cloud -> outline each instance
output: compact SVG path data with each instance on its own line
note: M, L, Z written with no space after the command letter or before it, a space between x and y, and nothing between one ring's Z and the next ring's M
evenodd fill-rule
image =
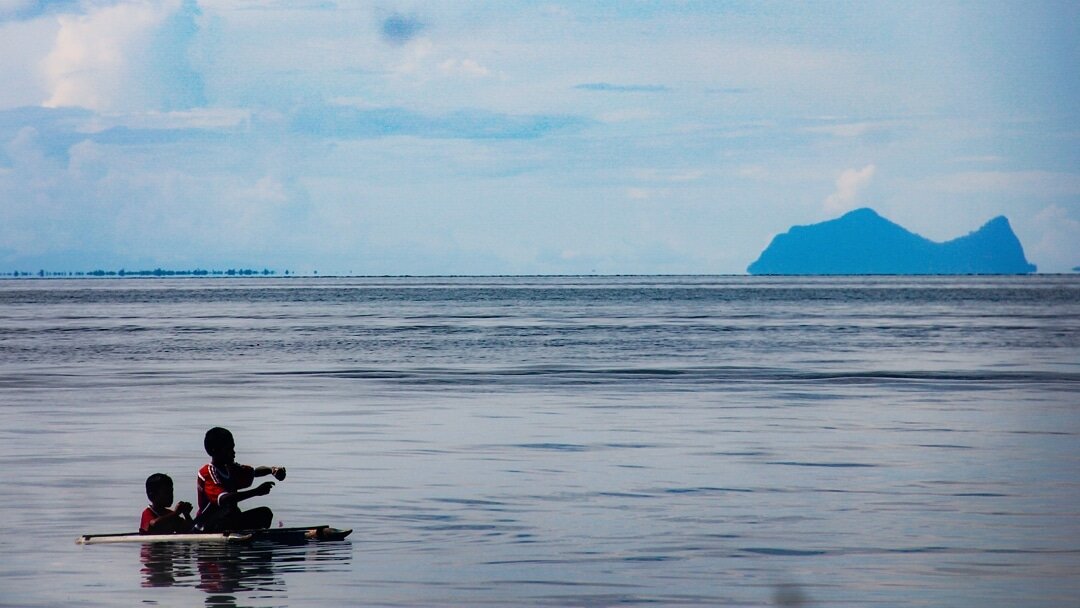
M396 45L402 45L408 42L414 38L425 28L425 24L416 17L402 15L395 13L382 21L380 28L380 33L384 41Z
M103 146L90 140L86 140L73 145L68 152L68 173L74 179L89 183L99 180L108 174L107 152Z
M876 170L875 165L871 164L861 169L849 169L842 172L836 181L836 191L825 199L824 204L825 211L831 214L841 213L852 209L857 205L859 193L871 180Z
M724 95L742 95L750 92L751 89L740 87L711 87L705 89L705 93L709 94Z
M444 74L453 75L462 75L475 78L482 78L490 75L490 70L472 59L465 59L461 60L455 59L448 59L440 64L439 68Z
M849 138L862 137L873 134L887 132L897 125L893 122L882 121L880 122L867 122L845 123L804 128L803 131L813 133L826 134L838 138Z
M367 109L338 105L306 108L296 115L291 123L294 131L320 137L360 139L401 135L437 139L530 139L540 137L557 130L578 128L587 124L585 120L572 116L550 115L512 115L479 110L463 110L443 115L430 116L402 108Z
M1080 221L1071 217L1066 209L1058 205L1049 205L1036 214L1033 225L1038 234L1037 239L1028 251L1028 257L1037 262L1040 272L1069 272L1073 267L1080 266Z
M77 6L77 0L0 0L0 21L32 19L48 13L61 12Z
M244 198L269 203L286 203L289 199L286 188L282 182L273 176L264 176L253 185L240 191L240 193Z
M633 172L634 177L639 180L645 181L679 183L694 182L701 180L706 176L706 171L699 169L671 170L647 169L640 169Z
M737 168L736 173L738 176L746 179L757 180L765 180L770 176L770 172L765 166L759 165L744 165Z
M598 114L596 118L602 122L607 123L622 123L648 120L654 118L658 114L654 111L642 108L623 108Z
M9 163L0 162L0 200L9 202L0 206L0 258L10 263L61 269L90 269L84 264L169 264L171 260L256 260L250 263L271 263L282 244L290 242L294 233L307 234L300 226L304 219L304 197L290 176L258 165L266 149L253 149L247 141L225 138L207 145L203 138L221 135L190 130L136 130L118 127L95 133L72 132L78 139L61 155L52 152L61 126L72 110L44 110L54 123L43 122L43 131L27 126L0 140L0 146ZM249 165L222 170L221 159L243 154ZM170 144L149 149L130 149L125 144Z
M66 157L68 147L85 137L78 130L92 118L92 114L86 110L75 108L54 109L37 107L22 107L9 110L0 111L0 142L7 142L16 138L18 133L27 128L32 128L38 135L39 144L46 155L61 158ZM2 151L0 151L0 165L4 164Z
M428 61L434 51L434 46L430 39L426 38L417 38L406 47L402 61L397 65L393 67L393 72L398 75L408 75L417 76L422 74L428 65Z
M24 126L11 136L4 134L3 151L7 158L8 168L0 173L0 199L6 202L0 206L0 242L11 252L31 252L36 253L69 246L80 223L86 220L87 199L93 197L84 189L73 187L67 168L67 152L57 154L47 134L32 126ZM64 200L81 194L80 205L68 207Z
M196 110L184 112L127 114L123 115L96 115L82 108L57 108L25 107L0 112L0 142L10 142L24 138L27 128L34 133L35 149L45 156L65 162L76 145L85 142L108 146L143 146L187 143L213 145L227 141L239 131L249 125L250 113L240 110ZM0 167L12 165L15 161L10 148L0 147Z
M963 156L949 159L949 162L954 163L999 163L1005 160L1002 156L992 155L984 155L982 156Z
M114 126L123 126L135 129L222 129L250 125L252 114L250 110L239 108L194 108L189 110L162 112L157 111L123 114L98 115L93 120L94 125L101 125L101 130Z
M4 144L3 151L6 156L6 166L21 169L28 167L38 167L44 165L47 155L40 145L41 137L39 132L36 128L29 126L24 126Z
M87 135L86 138L99 144L112 145L152 145L173 144L183 142L196 142L209 143L226 141L227 136L221 132L202 129L135 129L122 126L109 128L103 131Z
M205 104L202 79L192 68L187 56L189 47L198 30L195 21L200 12L194 0L173 1L160 4L126 3L91 9L86 15L62 15L58 18L60 26L53 49L43 63L49 94L43 105L47 107L82 107L100 111L124 111L154 109L168 110L189 108Z
M932 186L936 189L950 193L973 193L994 192L1046 196L1074 196L1080 194L1080 174L1035 170L1028 171L976 171L955 173L932 181Z
M0 18L12 18L42 10L44 3L32 0L0 0Z
M621 85L602 82L586 83L576 85L574 88L580 90L607 92L638 93L652 93L667 92L671 89L662 85L640 84Z

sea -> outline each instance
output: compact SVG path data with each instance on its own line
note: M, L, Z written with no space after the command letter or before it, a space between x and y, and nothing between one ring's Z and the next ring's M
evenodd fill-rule
M0 606L11 607L186 606L224 607L455 606L804 606L1077 607L1080 596L1080 275L993 277L754 277L750 276L0 279ZM275 526L327 525L355 530L345 542L239 545L76 545L78 535L135 531L145 503L144 479L159 471L175 479L177 500L193 501L204 432L217 425L233 431L238 462L288 468L270 494L242 503L272 507Z

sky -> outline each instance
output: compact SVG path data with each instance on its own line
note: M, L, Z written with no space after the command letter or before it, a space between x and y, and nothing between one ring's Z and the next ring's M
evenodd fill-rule
M957 238L1004 214L1040 272L1067 272L1080 264L1080 2L909 1L498 1L486 2L263 0L64 1L0 0L0 271L249 267L323 274L742 274L776 234L864 206L935 242Z

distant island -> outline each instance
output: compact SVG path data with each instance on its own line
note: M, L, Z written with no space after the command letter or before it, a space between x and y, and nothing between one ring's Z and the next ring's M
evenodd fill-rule
M942 243L933 242L882 217L872 209L862 208L850 212L837 219L806 226L794 226L788 232L776 236L756 261L748 266L748 272L755 275L770 274L782 275L891 274L1022 274L1035 272L1037 267L1026 260L1021 244L1004 216L998 216L968 235Z

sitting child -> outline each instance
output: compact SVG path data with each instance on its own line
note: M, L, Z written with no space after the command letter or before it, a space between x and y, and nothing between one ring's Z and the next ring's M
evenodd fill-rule
M140 534L164 534L181 533L190 531L193 523L190 514L192 510L192 504L183 501L177 502L174 509L170 509L174 495L173 481L169 476L161 473L155 473L147 478L145 484L149 505L142 513L140 528Z
M250 490L242 490L252 485L255 477L272 475L279 481L285 479L286 471L284 467L255 467L237 464L235 460L235 443L232 435L227 429L216 427L207 431L204 440L204 447L212 461L199 470L197 484L199 511L194 524L198 531L211 532L270 528L274 515L269 508L263 506L243 512L238 506L238 502L254 497L268 494L275 482L267 481Z

